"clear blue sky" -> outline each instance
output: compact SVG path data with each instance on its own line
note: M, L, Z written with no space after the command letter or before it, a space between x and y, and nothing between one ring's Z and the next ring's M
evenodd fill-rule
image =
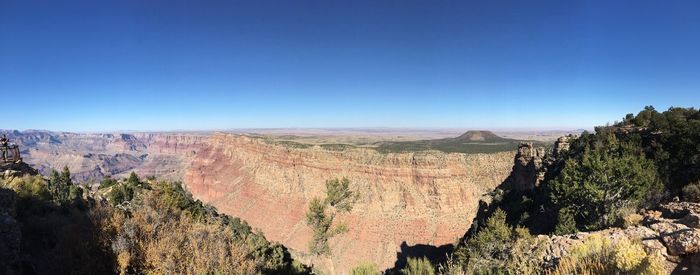
M129 130L214 129L261 127L345 127L574 128L600 125L651 104L662 110L672 106L700 106L700 1L325 1L60 1L0 0L0 91L4 99L0 128L84 131Z

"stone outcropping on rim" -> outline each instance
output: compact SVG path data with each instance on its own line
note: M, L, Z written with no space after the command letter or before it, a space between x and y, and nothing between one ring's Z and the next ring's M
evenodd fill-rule
M508 185L503 188L522 191L531 190L538 186L544 179L547 167L556 161L559 156L569 150L569 141L576 137L572 135L567 135L557 139L552 150L547 151L542 147L535 147L532 142L523 142L519 144L515 158L512 173L508 181Z

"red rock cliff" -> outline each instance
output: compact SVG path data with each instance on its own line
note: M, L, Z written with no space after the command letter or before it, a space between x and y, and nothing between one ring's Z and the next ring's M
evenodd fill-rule
M343 274L359 263L366 262L378 263L381 268L392 267L403 241L409 245L422 244L440 245L453 243L467 231L475 214L480 196L491 190L507 177L512 167L512 152L473 155L426 152L391 154L381 154L369 149L355 149L332 151L316 147L301 149L268 144L258 139L240 135L216 134L209 139L208 145L199 149L185 176L185 182L195 197L212 204L224 213L244 219L253 227L261 229L268 239L281 242L302 258L312 233L304 221L308 202L314 197L323 197L326 179L348 177L353 186L360 196L352 212L337 217L349 225L350 231L333 239L331 243L332 255L331 263L320 264L331 273Z

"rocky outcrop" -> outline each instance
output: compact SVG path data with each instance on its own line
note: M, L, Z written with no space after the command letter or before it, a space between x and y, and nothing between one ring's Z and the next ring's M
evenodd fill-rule
M347 177L352 183L352 187L360 196L351 213L339 215L338 219L349 226L349 232L331 240L332 256L329 262L315 261L315 266L342 275L355 265L365 262L378 263L381 268L392 267L403 246L412 247L418 244L435 247L453 243L468 229L478 207L477 202L481 196L503 182L510 172L512 152L492 154L450 154L433 151L410 153L382 154L370 149L327 150L317 146L306 148L293 148L266 143L259 139L238 135L216 134L209 141L210 146L199 151L185 177L185 182L194 196L212 204L224 213L244 219L252 226L261 229L268 239L281 242L295 253L295 258L303 258L312 233L304 221L308 203L313 197L323 197L326 179Z
M510 180L510 188L521 191L530 190L536 187L544 178L545 171L543 167L543 161L546 157L544 148L535 148L532 143L529 142L525 143L520 143L515 159Z
M37 175L38 171L26 163L21 161L11 163L0 163L0 178L6 179L12 177L20 177L24 175Z
M576 136L569 134L570 135L560 137L555 141L553 151L553 157L558 157L565 152L569 150L570 146L570 141L575 138L576 138Z
M700 266L697 258L700 254L700 219L700 203L676 202L662 205L658 210L644 212L641 224L623 228L614 228L592 232L581 232L573 234L560 236L538 236L544 243L546 252L543 260L550 266L555 265L558 260L567 254L570 249L576 245L581 244L590 234L598 234L612 240L618 240L622 238L640 241L647 251L657 251L667 260L666 266L671 270L682 270L688 274L700 274Z
M570 146L569 142L576 137L573 135L566 135L558 138L554 144L552 150L548 152L542 147L535 147L532 142L521 142L518 147L515 157L511 175L505 188L520 191L526 191L531 190L538 186L542 182L549 167L555 163L558 158L568 150Z

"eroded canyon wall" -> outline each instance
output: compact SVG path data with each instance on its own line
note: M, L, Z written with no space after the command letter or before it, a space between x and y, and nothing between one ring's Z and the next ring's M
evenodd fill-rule
M428 152L381 154L369 149L326 150L319 147L303 148L291 148L266 143L258 139L242 135L216 134L208 140L208 145L198 151L185 176L185 182L195 197L212 204L224 213L244 219L253 227L261 229L268 239L281 242L303 259L312 233L304 221L308 202L314 197L323 197L326 179L347 177L352 183L352 188L359 193L359 198L352 212L337 217L349 226L350 231L333 239L331 243L332 255L331 262L315 262L325 270L340 274L363 262L374 262L385 268L393 266L402 245L427 244L437 246L453 243L467 231L475 214L480 196L503 182L510 172L513 164L513 152L491 154L448 154L434 151Z
M65 166L70 169L74 180L84 183L99 182L105 174L120 177L127 176L132 170L143 176L154 176L165 179L174 180L181 180L189 164L199 149L205 146L209 135L205 134L189 133L79 133L40 131L29 130L31 131L0 131L8 136L12 142L19 145L24 161L35 167L44 175L48 175L52 168L59 170Z
M212 204L225 213L246 220L251 226L261 229L268 239L281 242L292 250L294 257L340 275L359 263L374 262L385 268L394 266L398 254L419 244L437 246L453 243L467 231L475 214L480 196L491 190L507 177L513 165L513 152L469 155L436 152L396 153L383 154L371 149L328 150L315 145L309 148L293 148L267 143L261 139L243 135L198 133L158 133L96 134L37 131L5 131L12 141L19 144L25 161L40 169L43 174L67 165L78 182L98 181L105 175L123 177L134 171L141 175L173 180L183 180L196 198ZM312 232L304 222L308 202L314 197L323 197L326 179L348 177L359 197L351 213L339 216L340 221L347 223L351 231L333 239L331 243L333 257L329 262L305 255Z

